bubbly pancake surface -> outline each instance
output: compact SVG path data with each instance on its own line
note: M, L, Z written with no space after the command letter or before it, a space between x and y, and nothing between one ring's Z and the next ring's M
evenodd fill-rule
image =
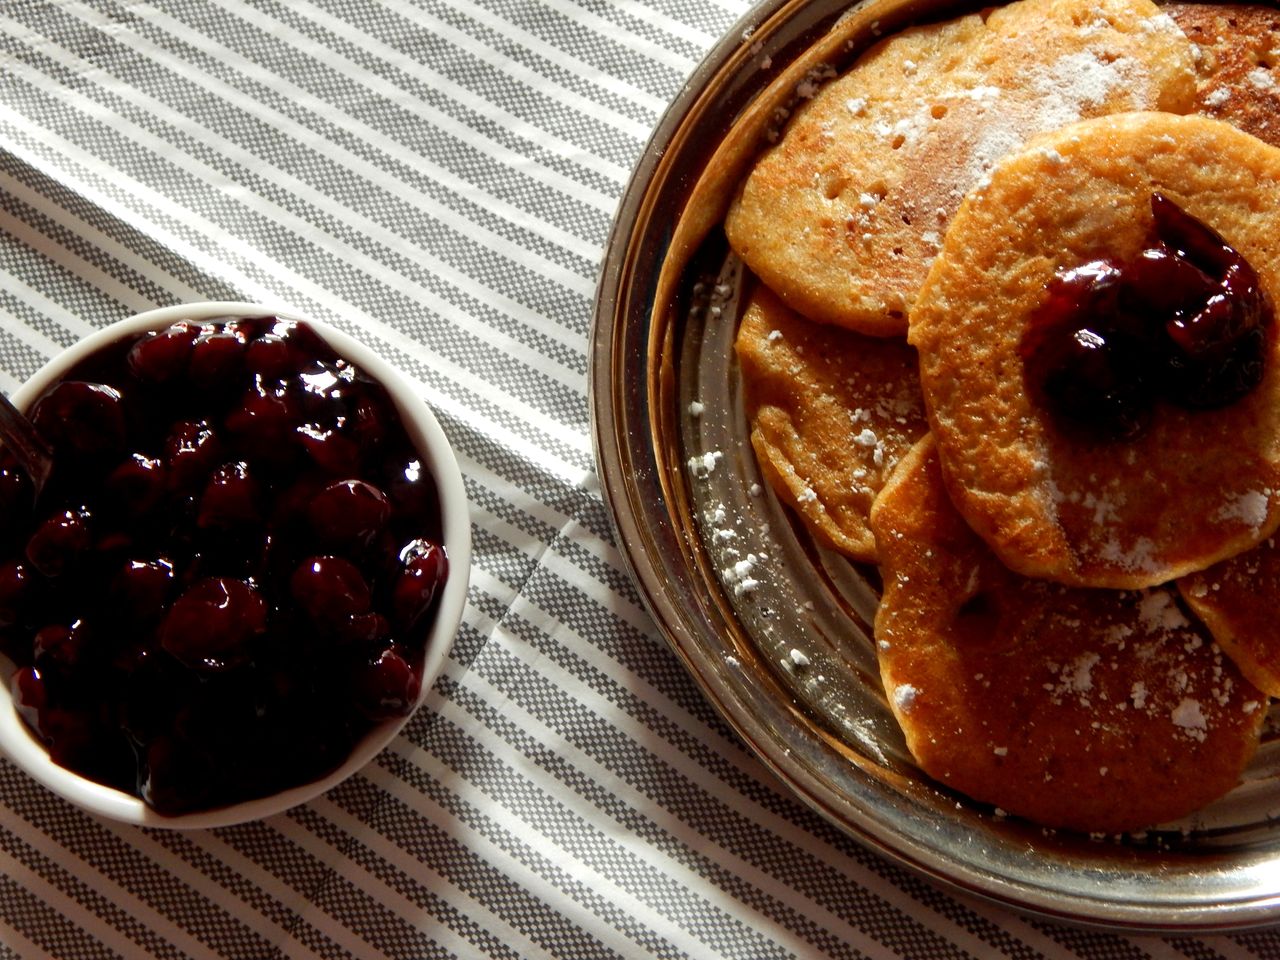
M884 592L875 625L882 678L888 701L921 768L940 783L1042 824L1093 832L1137 830L1186 815L1233 788L1256 748L1267 702L1178 605L1176 592L1165 587L1133 592L1078 589L1020 577L1003 566L956 512L945 492L932 436L925 437L904 458L875 503L871 522L880 547Z
M1021 0L990 12L908 29L871 48L845 75L822 88L792 119L779 143L762 156L728 212L725 230L736 253L792 308L813 319L877 335L900 334L906 330L908 312L950 220L965 193L985 176L998 158L1037 133L1085 117L1120 111L1151 109L1184 112L1194 104L1195 84L1191 46L1171 20L1147 0Z
M1168 404L1158 407L1149 428L1132 440L1104 441L1063 432L1029 389L1018 345L1057 273L1100 259L1132 260L1143 246L1151 229L1151 195L1159 191L1218 233L1252 264L1273 304L1280 293L1280 152L1220 121L1154 112L1096 118L1045 135L999 164L986 187L971 194L957 214L912 315L910 338L920 352L922 386L951 496L964 517L1012 570L1075 585L1132 589L1162 583L1256 545L1280 522L1280 336L1269 336L1262 382L1245 397L1219 409L1192 411Z
M1275 146L1280 146L1280 10L1263 3L1250 4L1172 3L1163 8L1197 47L1197 94L1194 112L1230 122L1245 131Z
M746 307L735 344L743 384L752 443L762 471L779 498L791 507L822 542L858 560L875 561L877 551L868 523L869 507L891 469L926 429L914 350L902 340L874 338L806 320L784 306L768 289L756 284Z

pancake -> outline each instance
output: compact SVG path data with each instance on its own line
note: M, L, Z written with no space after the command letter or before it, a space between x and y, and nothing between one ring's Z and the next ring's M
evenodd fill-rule
M1264 4L1172 3L1163 8L1198 48L1196 112L1226 121L1275 146L1280 146L1280 11Z
M1274 538L1270 538L1258 547L1214 565L1207 570L1179 579L1176 584L1187 604L1207 626L1215 640L1252 683L1271 696L1280 696L1280 605L1280 551Z
M1280 522L1280 340L1273 328L1265 347L1262 381L1244 397L1219 408L1194 410L1163 402L1156 406L1148 428L1133 438L1105 440L1067 430L1036 397L1018 347L1057 274L1101 258L1135 259L1152 229L1152 193L1158 191L1218 233L1251 263L1273 305L1280 293L1280 151L1225 123L1201 117L1141 113L1096 118L1045 135L996 167L986 188L972 192L954 219L912 314L910 340L919 349L922 385L949 491L960 512L1003 561L1017 572L1073 585L1131 589L1160 584L1247 549L1267 538Z
M1176 592L1166 587L1134 592L1077 589L1018 576L1003 566L956 512L945 491L932 437L927 436L906 455L875 502L870 520L879 545L885 589L875 623L882 680L892 710L920 767L938 782L1001 809L1045 825L1089 832L1124 832L1163 823L1191 813L1234 787L1256 748L1267 703L1178 605Z
M787 308L767 289L757 283L748 301L735 343L752 442L760 468L778 498L794 510L818 541L860 561L876 560L875 542L867 523L870 505L892 467L926 430L914 350L901 339L870 338L842 329L810 322Z
M792 119L779 143L762 155L731 205L724 227L731 245L748 266L791 307L809 318L875 335L901 335L907 328L907 315L951 217L966 192L984 177L996 160L1034 134L1085 117L1130 110L1188 111L1196 96L1192 49L1182 32L1148 0L1021 0L990 12L904 30L869 49L846 74L824 86Z

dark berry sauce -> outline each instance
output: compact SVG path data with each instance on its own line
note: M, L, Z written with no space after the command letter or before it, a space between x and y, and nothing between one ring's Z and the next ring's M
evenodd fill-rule
M1273 308L1250 264L1215 232L1159 193L1151 200L1153 223L1148 243L1132 261L1098 260L1058 275L1048 289L1048 299L1031 320L1020 344L1029 391L1071 432L1098 440L1130 439L1143 433L1158 401L1192 410L1224 407L1249 393L1262 379Z
M33 420L55 449L55 471L34 505L29 483L6 452L0 452L0 642L18 666L10 683L17 710L56 762L94 780L134 793L162 813L173 814L226 805L313 781L342 764L358 740L381 720L406 714L417 699L434 601L447 573L436 491L385 389L340 357L307 325L266 317L207 323L188 322L114 344L85 359L32 405Z

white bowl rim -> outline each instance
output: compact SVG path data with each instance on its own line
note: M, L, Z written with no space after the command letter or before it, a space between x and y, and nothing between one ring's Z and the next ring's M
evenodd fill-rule
M138 797L87 779L55 763L13 708L8 683L0 683L0 750L25 772L54 793L93 814L138 826L189 829L220 827L266 818L313 799L362 769L396 737L423 702L442 669L464 612L470 573L471 540L469 506L456 456L430 408L405 376L363 343L333 326L286 307L238 301L203 301L151 309L105 326L60 352L13 392L11 400L24 410L80 359L122 337L165 328L184 319L200 322L226 318L271 316L308 323L338 354L385 386L437 487L448 570L446 582L436 601L435 620L428 635L420 695L409 715L380 723L360 740L345 763L320 779L264 797L217 808L172 816L157 813Z

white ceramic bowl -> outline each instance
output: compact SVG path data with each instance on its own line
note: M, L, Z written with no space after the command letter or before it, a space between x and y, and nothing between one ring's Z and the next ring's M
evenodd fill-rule
M403 375L358 341L332 327L289 311L243 302L204 302L150 310L99 330L52 359L14 393L12 399L20 409L27 409L43 392L85 356L125 336L165 328L178 321L274 315L287 320L305 320L340 355L382 384L387 390L438 489L444 546L448 560L448 576L436 602L435 619L428 636L418 708L438 676L459 624L465 602L470 566L470 532L469 509L456 458L433 413ZM12 706L8 682L0 683L0 747L14 763L51 791L92 813L140 826L186 829L224 826L268 817L309 800L338 784L372 760L401 730L410 717L384 721L366 734L343 764L323 778L266 797L213 809L172 816L160 815L135 796L86 779L52 761L44 746L35 738Z

